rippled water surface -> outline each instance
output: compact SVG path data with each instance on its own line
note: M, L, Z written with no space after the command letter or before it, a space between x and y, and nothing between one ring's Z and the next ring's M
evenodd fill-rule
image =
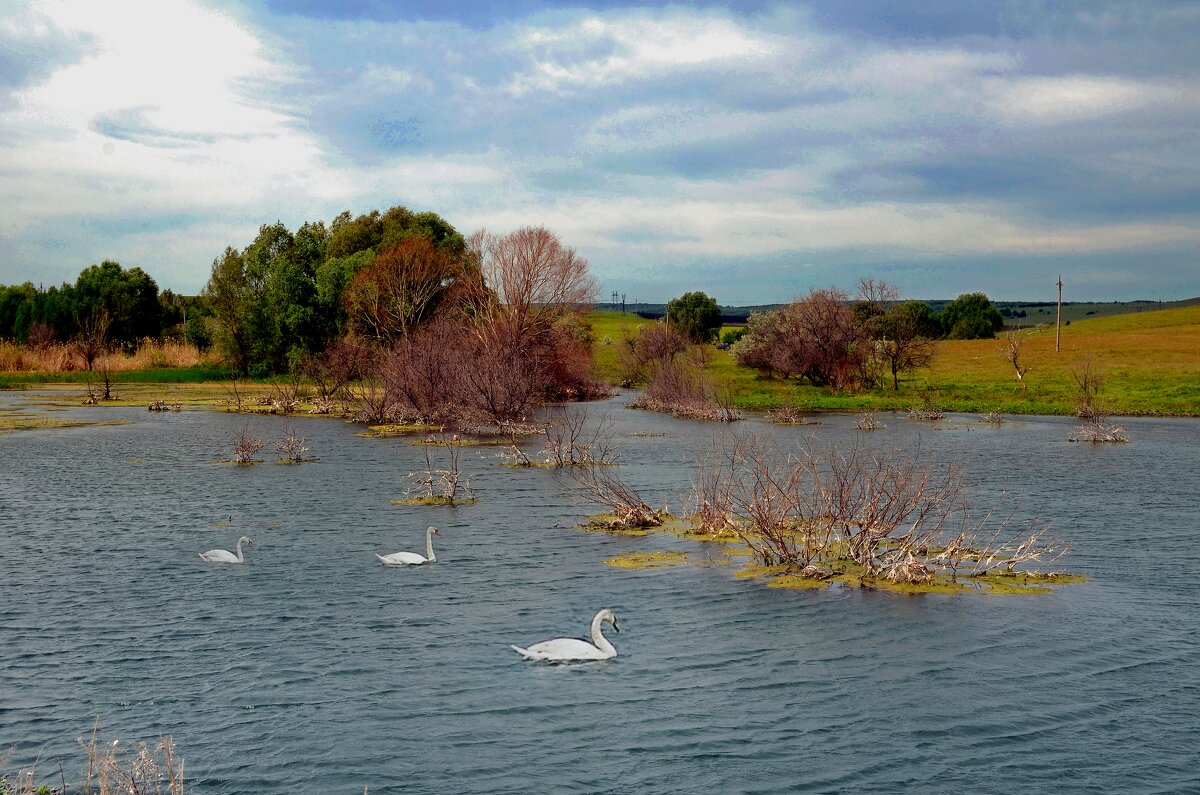
M334 420L253 418L258 434L278 439L291 424L308 440L319 463L242 467L220 464L244 418L222 413L78 408L54 416L129 420L129 424L0 435L0 752L13 751L11 768L39 759L41 773L77 779L86 759L74 742L101 719L101 736L133 743L171 734L185 760L190 793L374 793L908 791L969 792L1175 792L1200 790L1200 521L1200 422L1132 419L1130 445L1071 445L1069 419L1019 419L994 428L965 416L928 424L893 415L869 443L920 448L926 458L963 464L977 503L1053 520L1056 536L1075 545L1063 566L1095 579L1042 596L906 596L858 590L782 591L734 578L729 568L695 565L652 571L613 570L602 561L622 551L680 549L703 561L703 546L669 537L625 538L579 531L573 525L596 508L578 500L561 472L497 467L496 450L470 449L462 460L481 501L454 509L392 505L422 453L405 440L356 438L356 427ZM655 503L677 507L690 482L692 460L726 429L622 409L619 399L590 409L611 414L625 478ZM607 605L620 615L617 660L558 667L524 663L507 646L584 632L592 613ZM421 550L424 526L440 526L437 565L410 569L382 568L373 553ZM851 418L833 416L814 428L771 429L748 420L742 428L851 445ZM243 533L256 541L245 566L204 566L197 552L231 545ZM30 395L0 392L0 408L25 405Z

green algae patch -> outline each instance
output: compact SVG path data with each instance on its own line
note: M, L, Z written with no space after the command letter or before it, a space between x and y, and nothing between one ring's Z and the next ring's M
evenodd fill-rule
M740 579L763 579L774 576L785 575L788 571L788 567L780 565L771 566L753 563L750 563L735 572L734 576Z
M686 564L688 560L687 554L680 551L655 551L651 552L634 552L623 554L613 558L605 559L605 563L614 568L633 570L656 569L673 567Z
M382 424L369 426L367 430L354 434L359 437L378 438L390 438L410 435L420 433L426 433L439 430L439 426L435 426L424 424Z
M0 434L14 433L35 430L62 429L124 425L129 423L123 420L99 421L69 420L27 415L0 417Z
M312 463L319 462L320 458L314 457L288 458L281 458L276 459L274 463L288 465L293 464Z
M490 436L484 437L472 437L454 436L450 438L431 438L415 439L407 442L412 445L418 446L465 447L490 447L507 446L512 443L508 440L503 438Z
M668 514L663 516L663 523L655 531L699 542L710 543L732 544L740 541L739 537L731 531L711 531L697 527L695 523L689 519Z
M775 588L809 590L814 590L822 588L829 584L829 580L823 580L806 577L795 574L783 574L772 577L768 582L768 587Z
M1086 576L1055 572L1038 572L1002 571L964 578L970 582L984 586L989 593L1007 595L1043 594L1052 592L1051 585L1075 584L1090 581Z
M870 589L903 594L955 594L969 592L974 589L966 583L952 581L948 578L937 577L932 582L920 583L894 582L886 579L855 577L845 579L846 584Z
M455 499L439 495L433 496L426 496L402 499L393 499L388 502L394 505L413 505L436 506L453 506L475 504L479 501L475 498Z

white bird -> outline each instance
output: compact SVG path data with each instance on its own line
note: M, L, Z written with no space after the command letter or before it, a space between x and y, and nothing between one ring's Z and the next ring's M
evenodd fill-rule
M380 562L386 565L418 565L435 562L436 558L432 547L432 535L442 535L435 527L429 526L426 531L426 552L425 556L416 553L406 552L400 552L387 555L376 555Z
M604 622L610 623L616 632L620 632L616 616L611 609L606 608L599 611L592 620L590 629L591 643L575 638L559 638L537 643L525 649L512 644L511 648L523 656L526 660L556 662L605 660L617 656L616 648L603 636L601 629Z
M227 563L240 564L245 562L244 556L242 550L243 542L249 550L254 548L252 540L248 536L244 536L238 539L236 547L236 554L223 549L214 549L200 553L200 557L204 562L213 563Z

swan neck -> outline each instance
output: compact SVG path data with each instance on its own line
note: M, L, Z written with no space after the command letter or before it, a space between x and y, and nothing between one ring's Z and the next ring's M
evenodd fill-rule
M433 549L432 541L433 533L431 530L427 530L426 535L426 557L428 561L432 562L436 560Z
M592 621L590 634L594 645L602 651L611 656L615 656L616 652L615 648L603 634L601 629L603 621L601 616L597 615Z
M244 557L242 547L242 542L239 538L236 545L236 556L239 563L244 562Z

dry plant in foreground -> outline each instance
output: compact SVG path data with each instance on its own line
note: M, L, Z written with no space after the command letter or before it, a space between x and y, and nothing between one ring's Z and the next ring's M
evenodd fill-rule
M87 743L80 737L79 743L88 753L88 765L83 785L79 787L70 787L60 769L60 786L41 785L35 784L36 766L20 770L16 774L0 773L0 795L184 795L184 759L178 758L173 741L169 736L163 737L152 747L143 742L124 760L119 754L119 742L115 741L101 745L97 741L98 721Z
M1112 443L1126 443L1130 441L1127 433L1123 427L1105 422L1103 417L1096 417L1078 426L1069 440L1073 442Z

